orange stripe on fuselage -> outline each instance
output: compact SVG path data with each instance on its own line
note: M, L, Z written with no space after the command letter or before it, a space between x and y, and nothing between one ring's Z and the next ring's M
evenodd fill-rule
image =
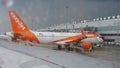
M86 35L87 38L98 37L96 34L89 33L87 34Z
M61 39L53 41L54 42L58 42L70 40L74 42L77 42L81 40L84 35L80 34L79 35L75 35L75 36L68 37ZM95 34L91 33L87 33L86 36L88 38L99 37Z
M54 42L58 42L67 40L78 41L75 39L82 39L82 34L74 36L73 36L61 39L53 41Z

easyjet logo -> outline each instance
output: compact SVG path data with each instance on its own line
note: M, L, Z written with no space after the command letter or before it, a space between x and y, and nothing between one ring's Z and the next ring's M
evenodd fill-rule
M10 14L12 17L22 30L26 29L25 28L23 24L23 21L22 23L12 11Z

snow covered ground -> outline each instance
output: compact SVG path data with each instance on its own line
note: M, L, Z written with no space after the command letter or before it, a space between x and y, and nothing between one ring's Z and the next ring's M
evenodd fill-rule
M45 48L33 46L33 47L30 46L26 46L23 44L12 43L8 42L0 41L0 64L2 68L120 68L120 63L110 61L102 60L94 58L93 58L86 56L78 54L67 53L62 51L58 51Z

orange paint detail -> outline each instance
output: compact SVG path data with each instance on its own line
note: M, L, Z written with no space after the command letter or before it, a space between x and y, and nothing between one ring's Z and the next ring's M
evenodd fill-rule
M86 34L87 39L88 38L96 37L98 36L92 33L87 33L89 34Z
M24 40L32 42L40 43L38 39L34 33L30 31L26 25L22 20L17 14L15 11L9 11L9 14L12 28L13 33L15 38L18 39Z
M65 38L58 40L53 41L53 42L57 42L64 41L71 40L71 42L78 42L81 38L82 40L82 34L78 35Z
M81 43L83 48L86 49L88 49L92 46L90 42L83 42Z
M78 34L80 35L76 35L74 36L68 37L61 39L53 41L54 42L59 42L63 41L72 40L69 42L78 42L83 39L84 34L83 36L83 34ZM98 37L96 34L92 33L86 33L85 37L86 36L88 38Z
M85 35L85 33L82 27L80 27L80 32L81 30L82 35Z

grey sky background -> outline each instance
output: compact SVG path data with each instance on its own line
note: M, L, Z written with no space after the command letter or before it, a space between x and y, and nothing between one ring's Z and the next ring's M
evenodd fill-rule
M7 2L4 3L3 1L5 0L0 0L0 32L12 31L11 30L11 25L9 20L8 11L9 10L14 10L18 12L18 13L24 21L28 26L31 30L32 28L32 21L33 23L33 29L38 29L43 28L56 24L66 23L74 21L80 22L82 20L91 20L95 18L98 18L111 16L115 15L120 15L120 0L10 0L13 1L13 5L11 6L6 6L6 4Z

